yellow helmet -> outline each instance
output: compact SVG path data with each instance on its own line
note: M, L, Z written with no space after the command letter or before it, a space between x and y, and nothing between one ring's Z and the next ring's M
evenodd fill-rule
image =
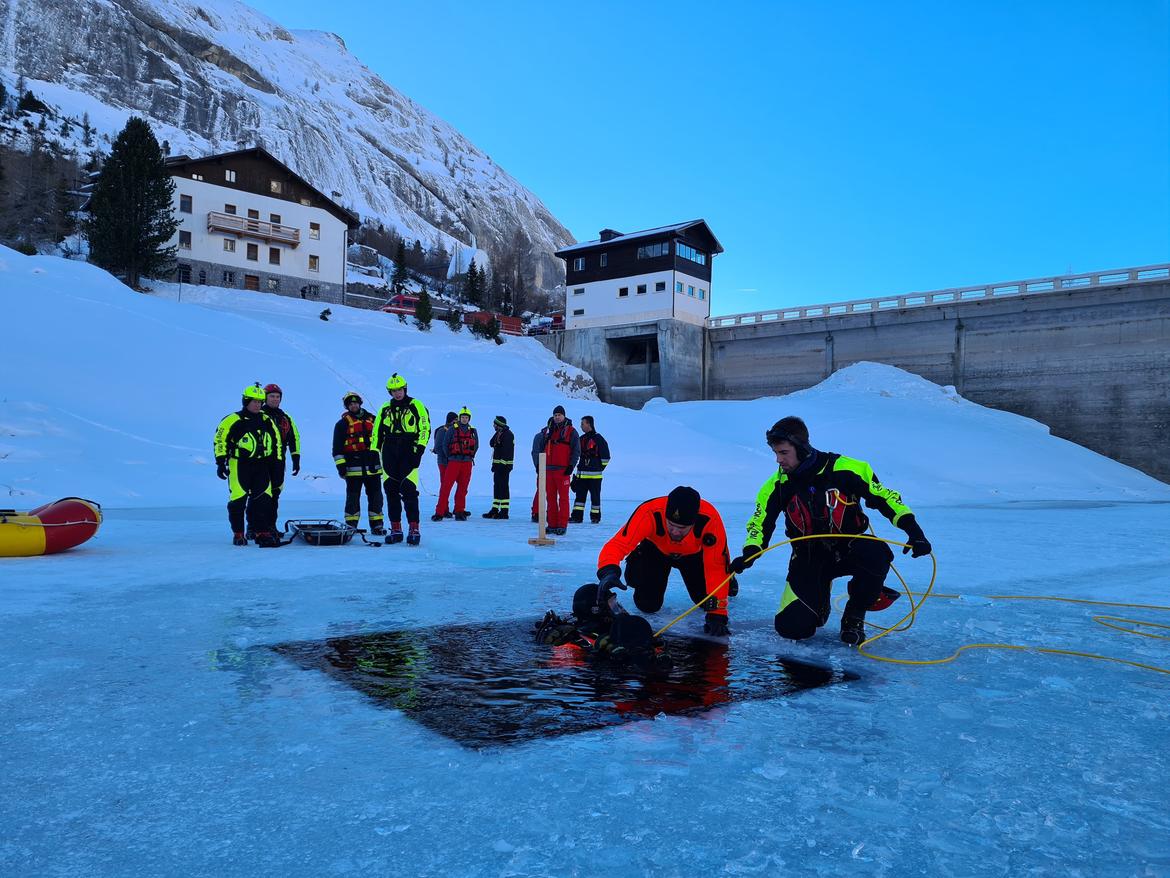
M459 416L467 415L470 419L472 414L471 410L467 406L463 406L459 411Z
M405 389L407 385L406 378L395 372L387 382L386 386L388 391L392 391L398 389Z
M347 406L352 399L360 404L363 403L362 397L355 391L352 390L347 392L342 398L343 406Z
M254 382L253 384L245 388L243 392L243 398L246 403L249 400L258 400L262 402L266 400L266 394L259 382Z

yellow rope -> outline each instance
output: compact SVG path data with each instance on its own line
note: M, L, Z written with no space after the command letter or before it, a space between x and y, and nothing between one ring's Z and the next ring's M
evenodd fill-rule
M753 561L774 550L790 544L812 539L834 538L855 539L867 539L904 547L908 544L864 534L815 534L802 536L786 540L764 549L749 557L749 560ZM670 621L653 635L657 637L698 608L727 584L735 574L730 574L710 592L684 612ZM926 594L929 595L934 583L937 570L937 562L931 552L933 566L931 579ZM897 623L897 626L912 618L917 606L909 614ZM905 588L908 595L913 595L899 573L899 579ZM887 633L891 633L895 630L905 630L895 627L891 629L882 629Z
M944 664L954 661L962 652L975 649L1001 649L1080 657L1116 663L1170 675L1170 669L1134 661L1080 651L999 643L978 643L961 646L950 655L939 659L921 660L897 659L864 651L864 647L890 632L886 631L882 634L868 639L858 646L858 651L867 658L888 663L919 666ZM1026 600L1047 601L1117 607L1170 611L1168 606L1102 601L1043 595L989 595L986 599L999 600ZM1093 621L1116 630L1150 638L1170 640L1170 636L1148 633L1124 627L1112 622L1170 630L1170 625L1109 615L1092 616ZM911 612L916 612L927 598L946 599L961 599L961 595L931 593L922 593L922 598Z
M893 633L907 630L913 625L918 611L928 598L959 599L962 595L934 593L933 589L937 575L937 557L931 552L932 572L926 592L912 592L895 565L891 566L910 602L910 611L893 625L886 628L867 621L870 626L878 629L879 633L863 641L857 648L860 654L873 660L889 663L915 666L936 665L952 662L963 652L975 649L998 649L1080 657L1116 663L1170 675L1170 669L1134 661L1080 651L999 643L976 643L963 645L945 658L921 660L899 659L867 652L865 647ZM1117 607L1170 611L1168 606L1113 602L1039 595L990 595L989 600L1040 600ZM1114 623L1170 630L1170 625L1106 615L1092 616L1094 622L1123 632L1156 639L1170 640L1170 636L1133 630ZM747 559L753 561L774 550L790 544L812 539L840 538L851 539L867 539L904 547L909 544L866 534L812 534L789 539L762 550ZM702 599L658 630L654 636L659 636L699 607L728 583L734 574L731 574Z

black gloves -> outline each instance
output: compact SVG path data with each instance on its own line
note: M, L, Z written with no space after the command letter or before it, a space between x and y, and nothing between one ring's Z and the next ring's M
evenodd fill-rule
M707 613L705 618L704 627L704 633L710 636L717 637L728 637L731 633L729 629L727 616L721 614Z
M343 463L336 466L339 477L346 479L346 467Z
M732 560L730 564L730 572L737 574L741 574L752 566L762 550L760 546L744 546L739 557Z
M227 480L229 475L229 470L227 460L217 460L217 477L222 480Z
M300 454L292 454L292 461L293 465L292 470L292 476L298 476L300 469Z
M923 533L912 514L904 517L900 525L907 535L909 544L903 548L903 554L911 553L914 559L932 553L932 546Z
M597 591L597 605L602 607L606 605L613 590L618 589L626 590L628 586L621 581L620 568L615 565L610 565L598 571L599 584Z

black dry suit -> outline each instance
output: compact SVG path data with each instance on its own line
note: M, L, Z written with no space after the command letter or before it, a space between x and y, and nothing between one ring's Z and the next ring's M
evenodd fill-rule
M383 527L382 473L380 455L371 448L375 416L362 407L356 415L346 410L335 425L332 446L333 459L339 474L346 480L346 498L344 510L346 523L356 527L360 520L360 499L363 488L366 492L369 523L372 531Z
M759 492L755 510L747 525L744 554L754 553L768 546L780 515L784 516L786 536L792 538L815 534L859 535L866 532L870 521L860 506L862 501L905 531L911 540L923 538L922 531L898 492L882 485L867 462L810 448L810 454L791 475L779 471L766 481ZM829 616L831 579L851 575L844 615L861 618L878 598L894 555L886 544L874 540L838 538L806 540L793 544L786 586L775 620L776 631L786 638L799 639L810 637Z
M623 662L654 664L658 665L669 664L670 659L660 639L654 638L651 626L645 618L627 613L611 594L604 604L598 605L598 587L594 582L580 587L574 595L572 616L566 620L549 609L541 621L535 624L535 640L539 643L556 646L573 645L591 654Z

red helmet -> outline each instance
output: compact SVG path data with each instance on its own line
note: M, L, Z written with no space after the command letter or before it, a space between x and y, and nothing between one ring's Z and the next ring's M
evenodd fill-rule
M283 392L279 385L274 383L270 383L264 386L264 390L265 394L274 393L281 394L279 395L283 396Z

